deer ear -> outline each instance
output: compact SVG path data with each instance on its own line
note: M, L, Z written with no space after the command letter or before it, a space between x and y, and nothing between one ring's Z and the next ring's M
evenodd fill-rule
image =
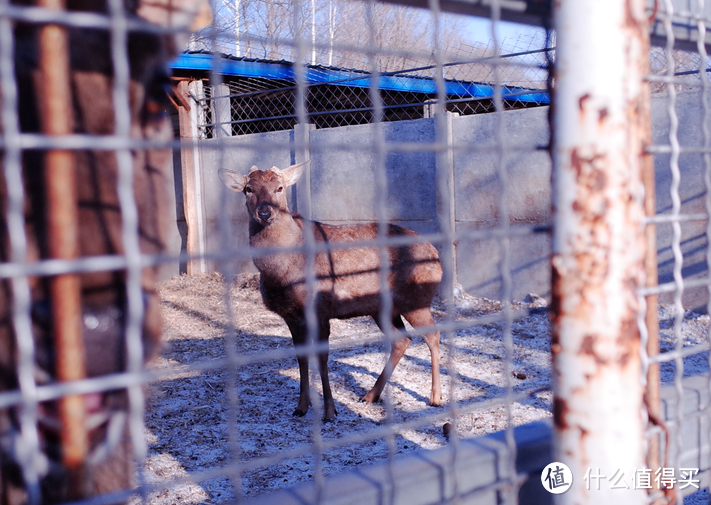
M225 169L220 169L218 172L220 178L226 187L236 192L242 192L247 182L247 177L237 172L231 170Z
M293 165L284 169L280 171L283 177L284 182L287 187L292 185L296 183L299 179L303 173L306 167L310 162L310 160L306 160L308 161L299 164Z

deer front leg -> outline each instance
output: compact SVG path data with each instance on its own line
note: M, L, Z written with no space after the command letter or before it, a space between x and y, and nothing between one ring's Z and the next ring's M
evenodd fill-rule
M299 368L300 382L300 386L299 401L296 409L292 415L298 417L303 417L308 412L310 404L309 371L309 359L307 355L302 355L302 346L306 340L306 328L302 321L287 320L286 323L289 328L297 355L297 359Z
M298 356L297 359L299 367L300 379L300 388L299 401L296 409L292 415L298 417L303 417L308 411L310 404L309 377L309 371L308 356Z
M323 419L324 422L330 422L335 420L336 414L335 405L330 385L328 366L329 351L327 346L330 333L330 320L326 318L322 318L319 322L319 342L326 345L326 349L318 354L319 371L321 376L323 395L324 406Z
M334 421L337 413L335 407L335 403L331 391L328 373L328 352L319 354L319 367L322 383L324 406L324 413L323 422L329 422Z

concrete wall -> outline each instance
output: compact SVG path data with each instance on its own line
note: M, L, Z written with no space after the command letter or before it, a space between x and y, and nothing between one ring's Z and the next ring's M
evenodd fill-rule
M502 204L506 204L511 229L515 231L550 223L551 163L546 147L548 140L547 106L531 109L451 118L451 139L455 149L453 158L454 198L456 227L459 232L484 232L500 226ZM311 159L310 172L299 184L300 198L310 198L311 218L332 223L363 222L376 219L376 155L376 132L371 124L330 129L305 129L311 151L300 155ZM215 140L201 141L202 170L207 197L205 204L208 226L208 251L245 251L248 242L244 196L225 191L217 176L217 169L225 167L246 172L253 164L265 169L275 165L281 168L297 162L293 130L220 139L228 149L219 150ZM389 219L424 234L438 230L436 182L438 164L434 150L388 152L385 157L387 194L383 196ZM458 280L470 294L491 298L501 297L502 240L489 236L460 239L456 249ZM548 233L521 233L510 238L509 258L514 299L521 299L528 293L550 296L549 260L551 241ZM679 162L682 173L680 192L683 213L705 213L702 154L681 154ZM692 279L706 276L706 221L691 221L682 224L682 249L685 255L684 276ZM676 110L681 119L678 135L682 146L702 146L700 96L696 93L682 93L677 97ZM433 143L436 135L434 118L381 124L380 129L386 145L399 142ZM667 213L671 210L669 155L656 155L657 212ZM671 224L658 225L659 282L669 282L672 278ZM668 144L669 123L667 98L656 95L652 100L654 145ZM707 288L692 288L685 292L686 306L695 308L706 304ZM499 120L503 121L501 135L505 146L499 155L496 134ZM254 269L245 257L232 264L240 271ZM227 228L221 243L219 220L224 218ZM306 205L293 198L293 209L303 212ZM505 185L499 178L499 166L504 167ZM345 146L349 149L326 148L327 144Z
M550 156L546 150L549 136L547 118L548 106L532 109L506 112L498 116L502 122L504 149L502 155L492 149L496 143L497 116L493 114L476 115L454 118L453 141L455 146L469 146L489 149L457 152L454 157L456 218L457 229L461 231L490 230L499 227L502 205L506 206L511 228L523 228L548 224L550 219L551 196L550 192L551 170ZM513 297L520 300L528 293L550 296L550 235L545 233L517 235L510 240L509 266L511 270ZM457 247L458 280L470 294L492 298L500 297L503 244L501 239L462 240ZM499 177L500 168L505 171L504 185Z

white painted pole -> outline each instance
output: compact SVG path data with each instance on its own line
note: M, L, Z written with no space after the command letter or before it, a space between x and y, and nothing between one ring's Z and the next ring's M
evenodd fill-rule
M554 119L554 191L555 227L553 245L553 278L554 322L553 337L555 450L554 460L570 466L574 480L569 491L555 496L555 504L618 504L631 505L647 503L647 491L634 484L635 472L645 467L644 427L647 419L643 407L636 289L644 285L643 180L644 147L649 131L649 96L642 78L647 74L648 34L645 0L558 0L554 19L557 36Z
M195 237L193 242L196 247L191 253L195 255L191 260L192 268L190 274L201 273L208 273L207 262L205 257L207 246L207 236L205 219L203 182L200 152L198 142L200 135L198 126L206 124L202 102L192 101L190 112L191 137L193 142L192 153L192 186L193 190L192 195L194 211ZM189 85L189 90L198 100L205 97L202 80L194 80Z

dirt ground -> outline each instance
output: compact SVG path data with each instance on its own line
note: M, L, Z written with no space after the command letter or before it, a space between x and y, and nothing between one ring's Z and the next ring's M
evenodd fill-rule
M371 387L386 362L388 349L379 330L370 317L331 322L330 380L338 411L337 421L322 425L313 421L314 407L303 419L291 416L298 399L298 371L289 332L282 319L262 306L257 276L241 275L235 280L227 297L224 277L217 275L177 277L160 285L164 314L164 353L152 366L166 376L148 387L146 411L146 435L149 446L149 456L142 475L146 482L153 485L187 476L187 472L207 472L204 482L173 485L147 495L150 504L178 504L221 503L236 496L230 474L241 484L241 495L252 496L313 479L317 472L330 475L386 459L391 451L398 453L442 447L447 443L441 426L452 419L447 407L429 407L430 369L429 351L421 337L415 337L387 387L384 401L371 405L358 401ZM543 299L534 295L512 307L515 318L511 328L513 351L507 376L502 321L462 329L442 337L442 387L445 403L456 397L458 407L464 411L457 416L457 432L460 437L473 437L505 429L508 420L505 406L489 406L487 400L503 397L509 380L515 392L536 391L550 386L550 329ZM542 390L511 404L511 424L519 425L550 417L552 393ZM500 313L501 303L460 293L455 299L455 322ZM708 317L690 313L684 319L686 344L703 341L708 330ZM661 308L662 348L673 348L673 311ZM409 424L389 438L366 435L392 422ZM686 375L708 370L708 354L688 360ZM320 462L308 451L314 440L336 445L324 451ZM433 311L438 324L445 320L445 304L436 301ZM664 365L663 378L667 381L673 377L673 365ZM273 455L277 460L260 466L253 461ZM239 366L226 366L230 356L242 361ZM312 386L321 389L312 372ZM236 461L247 466L236 472Z

